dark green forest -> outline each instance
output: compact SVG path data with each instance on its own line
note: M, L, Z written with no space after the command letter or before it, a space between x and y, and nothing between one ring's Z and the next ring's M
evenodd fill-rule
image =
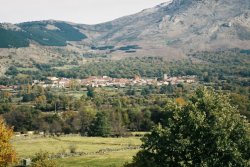
M42 45L49 46L65 46L67 45L67 41L79 41L83 39L87 38L87 36L81 33L75 28L71 25L63 22L59 22L51 23L59 29L51 30L47 29L46 27L48 23L44 22L28 22L26 23L17 24L23 29L18 31L12 30L8 30L1 28L0 29L0 48L11 48L28 47L30 42L28 40L32 40Z
M13 47L17 48L21 47L25 47L29 46L29 42L27 38L27 34L25 32L19 31L6 30L2 28L0 28L0 37L1 41L0 44L0 48L9 48Z

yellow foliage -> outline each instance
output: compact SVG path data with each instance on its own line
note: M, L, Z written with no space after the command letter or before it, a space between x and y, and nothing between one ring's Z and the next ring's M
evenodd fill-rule
M3 91L3 96L2 94L3 98L8 98L12 96L12 94L8 91Z
M10 143L10 140L13 134L13 130L12 129L7 127L2 118L0 116L0 167L4 167L8 165L9 164L16 162L16 153L12 147Z
M32 86L28 84L27 87L27 94L31 94L31 92Z
M35 100L36 104L42 104L46 103L46 96L44 95L40 95L42 96L38 96Z
M186 104L186 101L182 98L180 97L175 99L176 103L182 106Z

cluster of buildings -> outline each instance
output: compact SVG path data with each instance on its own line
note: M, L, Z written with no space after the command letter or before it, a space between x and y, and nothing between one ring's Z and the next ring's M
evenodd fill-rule
M106 76L92 76L88 78L84 79L74 79L66 78L48 77L49 82L34 80L33 81L32 85L39 85L45 88L47 87L56 88L70 88L78 86L82 86L101 87L120 87L133 86L138 85L136 86L149 85L159 85L157 86L173 84L174 85L182 83L190 83L188 84L194 83L198 80L196 76L188 76L174 77L170 77L165 74L163 78L163 80L159 80L156 78L152 79L146 78L142 78L138 76L135 76L134 79L120 78L113 78ZM4 90L9 89L14 90L18 88L20 86L14 85L12 86L8 86L0 85L0 90Z
M7 90L8 89L13 90L18 88L18 86L16 85L8 86L0 85L0 90Z
M165 74L163 80L159 81L158 82L157 78L153 79L146 78L142 78L138 76L135 76L134 79L120 78L113 78L106 76L92 76L88 78L84 79L72 79L66 78L48 77L48 80L50 80L50 84L44 82L38 81L37 80L33 81L33 85L36 84L40 85L44 87L61 88L70 88L76 86L81 86L102 87L111 87L115 86L120 87L132 86L136 85L140 86L145 85L158 85L158 86L162 85L166 85L170 84L175 85L181 83L191 83L189 84L196 82L196 76L191 76L173 77L169 77Z
M163 81L168 83L168 84L172 83L170 84L174 85L182 83L187 83L192 84L190 83L195 83L197 79L197 76L194 75L190 76L172 77L170 77L166 74L164 74Z

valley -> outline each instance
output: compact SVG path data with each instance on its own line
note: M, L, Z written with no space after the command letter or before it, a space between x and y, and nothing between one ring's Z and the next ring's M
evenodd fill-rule
M0 167L13 166L49 167L112 166L118 167L173 166L249 166L250 134L249 130L250 112L250 0L170 0L166 2L140 12L103 23L91 25L55 20L42 20L19 23L0 23L0 147L8 150L0 149Z

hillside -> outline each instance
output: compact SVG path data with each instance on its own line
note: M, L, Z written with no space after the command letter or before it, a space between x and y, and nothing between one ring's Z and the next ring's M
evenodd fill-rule
M72 25L65 22L47 21L39 21L35 22L28 22L15 25L9 24L0 24L0 48L13 48L28 47L30 42L28 41L32 41L36 42L41 45L48 46L66 46L68 40L69 41L79 41L83 39L87 38L85 34L80 33L79 30Z
M18 60L21 64L23 59L27 60L24 63L28 60L33 59L29 63L40 61L46 62L54 58L48 53L53 52L54 57L58 60L68 61L67 55L72 56L80 56L84 54L105 54L114 59L120 59L125 57L144 56L159 56L168 59L185 59L187 53L195 53L199 51L217 51L235 48L246 50L250 50L250 1L246 0L173 0L145 10L133 15L127 16L105 23L94 25L84 25L52 20L21 23L16 25L8 24L0 24L0 48L1 64L1 72L3 73L5 68L13 64L13 59Z
M19 47L27 47L29 46L29 42L28 42L26 33L22 31L21 30L19 27L15 27L14 25L8 24L1 24L0 27L0 48L4 48Z
M250 48L249 38L250 32L250 1L244 0L196 0L175 0L169 3L162 4L150 9L147 9L137 14L125 17L106 23L97 25L92 28L96 31L102 32L96 41L101 41L100 44L109 44L107 45L130 43L137 44L141 46L150 47L157 49L165 48L166 49L177 49L186 52L201 50L208 50L234 48Z
M64 22L48 21L44 21L42 22L34 22L22 23L18 25L21 28L28 34L28 38L37 42L42 45L49 46L66 46L66 42L69 41L79 41L83 39L87 38L85 34L80 33L78 29L77 29L72 25Z

